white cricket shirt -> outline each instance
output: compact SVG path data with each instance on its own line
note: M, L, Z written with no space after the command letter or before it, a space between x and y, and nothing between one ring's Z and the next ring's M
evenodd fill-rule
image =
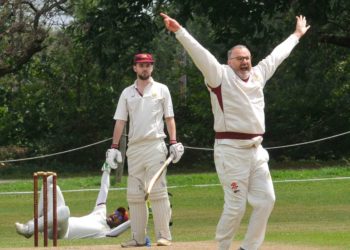
M71 239L94 238L98 238L105 237L111 230L106 221L106 205L100 205L95 207L93 211L89 214L85 216L79 217L69 217L69 225L68 230L64 238L67 239Z
M214 56L194 39L183 27L176 32L176 37L187 51L196 65L205 77L206 84L212 89L221 88L220 92L222 96L222 108L220 105L217 94L210 91L212 110L214 117L214 130L217 132L235 132L251 134L263 134L265 131L264 98L263 89L267 80L272 76L276 69L282 62L288 56L299 40L295 35L291 35L283 42L274 49L270 55L258 63L258 65L252 68L250 77L247 82L242 81L229 66L220 64Z
M119 99L116 111L114 117L115 120L121 120L126 121L130 118L129 129L129 133L128 137L129 141L129 145L141 141L161 138L165 138L166 136L164 132L164 123L163 118L174 117L173 105L168 87L161 83L156 82L151 77L151 82L146 86L142 97L138 92L136 82L132 85L124 89Z

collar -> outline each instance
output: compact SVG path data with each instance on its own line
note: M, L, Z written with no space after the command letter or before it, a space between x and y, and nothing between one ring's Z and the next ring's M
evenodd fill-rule
M151 77L150 76L149 81L145 87L144 86L143 93L141 93L141 92L137 87L137 80L135 80L133 86L136 92L137 91L141 97L143 97L147 95L148 92L149 94L149 90L152 86L154 82L153 78Z
M145 88L146 88L151 85L153 84L154 80L151 76L149 79L149 81L146 86ZM137 88L137 78L134 82L133 86L135 87L133 88Z

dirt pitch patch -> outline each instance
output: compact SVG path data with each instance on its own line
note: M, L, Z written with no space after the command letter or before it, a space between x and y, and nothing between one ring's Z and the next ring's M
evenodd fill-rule
M153 244L151 247L145 247L129 248L127 249L147 250L151 249L166 250L213 250L217 249L217 244L213 241L202 241L200 242L174 242L172 246L166 247L160 247ZM33 248L11 248L7 250L70 250L114 250L125 249L117 245L112 245L80 246L73 246L51 247L47 248L41 247L37 248L31 247ZM264 243L260 250L327 250L335 250L335 248L328 248L330 247L325 248L305 246L300 245L296 246L286 245L274 243ZM233 242L231 249L236 250L239 248L239 243Z

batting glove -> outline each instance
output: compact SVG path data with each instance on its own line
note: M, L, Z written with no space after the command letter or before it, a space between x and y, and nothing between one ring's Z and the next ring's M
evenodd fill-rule
M121 153L118 149L114 148L113 148L106 150L106 161L109 166L113 169L117 169L118 165L118 163L121 163L122 161L122 157Z
M171 155L172 153L173 157L173 161L171 162L176 163L181 159L181 158L184 152L184 148L182 144L183 143L178 143L170 145L169 150Z

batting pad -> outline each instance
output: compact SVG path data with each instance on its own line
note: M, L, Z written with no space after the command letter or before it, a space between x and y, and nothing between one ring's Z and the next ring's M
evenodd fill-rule
M132 238L136 240L139 244L145 244L146 229L148 221L148 209L145 202L141 202L143 203L129 203L129 208L131 224Z
M151 201L152 210L155 229L155 232L157 239L163 238L168 240L172 239L170 231L169 224L171 217L171 212L170 203L168 199L160 199L162 200Z

